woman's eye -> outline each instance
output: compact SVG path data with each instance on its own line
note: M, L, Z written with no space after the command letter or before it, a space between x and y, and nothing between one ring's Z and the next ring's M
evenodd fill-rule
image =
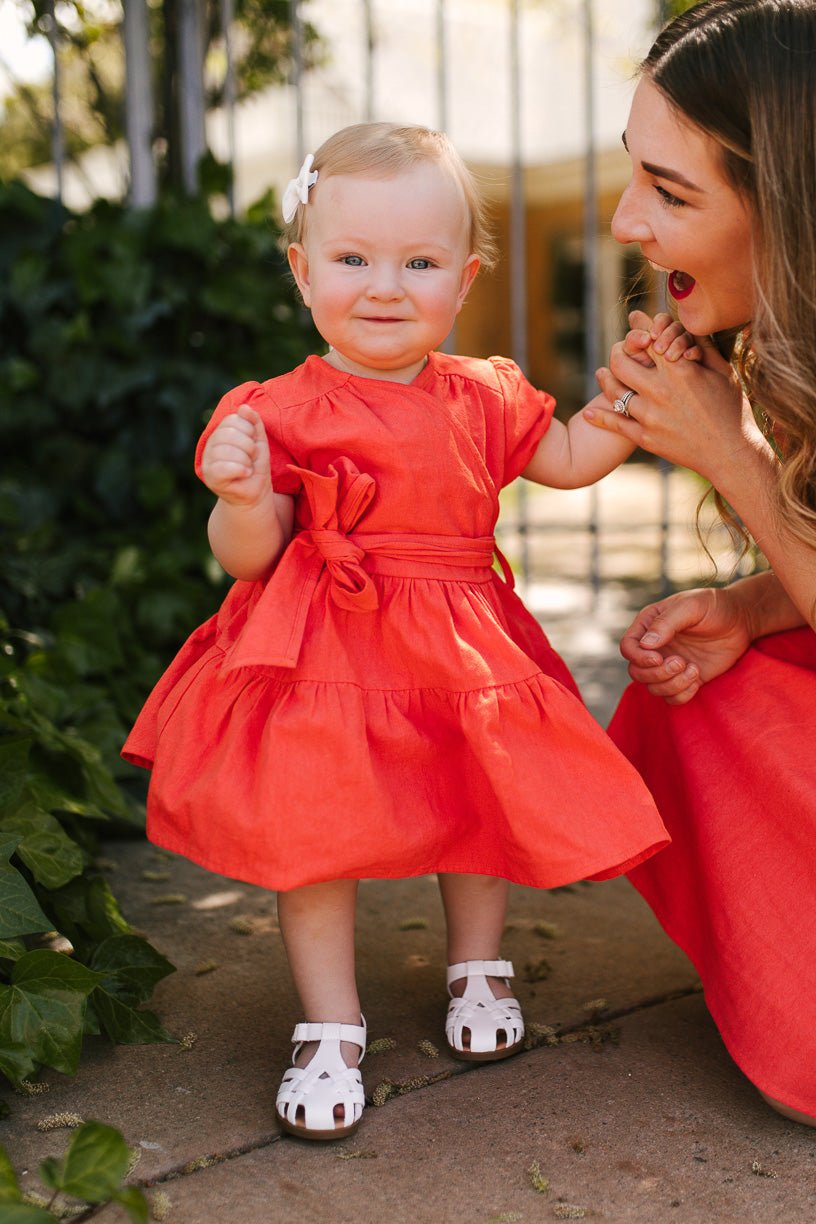
M655 189L665 205L668 207L681 207L685 205L685 201L678 198L659 185L655 185Z
M433 266L431 260L426 258L415 258L408 262L408 268L415 270L424 270Z
M340 262L348 266L355 267L360 267L364 266L364 262L363 258L357 255L347 255L342 257Z

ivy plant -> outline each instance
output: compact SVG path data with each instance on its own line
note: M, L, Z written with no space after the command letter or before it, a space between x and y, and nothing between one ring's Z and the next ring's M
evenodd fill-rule
M124 1183L132 1164L132 1153L120 1132L114 1128L95 1121L87 1121L73 1132L63 1159L49 1157L39 1165L40 1180L50 1193L42 1196L23 1192L6 1151L0 1146L0 1216L5 1224L47 1224L65 1217L64 1207L69 1207L70 1219L85 1220L92 1218L98 1207L113 1202L120 1204L135 1224L148 1224L149 1205L142 1189Z

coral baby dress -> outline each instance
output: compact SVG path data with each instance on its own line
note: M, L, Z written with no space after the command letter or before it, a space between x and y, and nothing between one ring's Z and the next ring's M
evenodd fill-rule
M496 357L486 361L435 354L411 385L351 376L313 356L291 374L234 389L222 400L203 435L196 455L219 420L245 402L257 409L267 429L275 490L296 496L295 534L267 582L235 582L219 612L192 635L151 694L124 747L126 759L153 769L148 801L148 834L151 840L221 874L280 890L338 878L403 877L440 871L487 874L542 887L620 874L668 843L667 834L641 779L586 710L563 663L514 593L508 569L504 579L492 568L499 491L526 467L551 420L554 400L530 386L513 363Z

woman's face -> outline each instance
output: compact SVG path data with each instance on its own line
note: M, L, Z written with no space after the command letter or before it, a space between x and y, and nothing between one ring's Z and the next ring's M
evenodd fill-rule
M684 120L649 79L642 78L635 93L624 140L632 161L632 177L621 198L612 221L613 236L621 243L638 242L646 259L656 268L668 273L668 291L675 300L680 321L689 332L700 336L746 324L752 316L752 218L748 205L724 177L719 145L697 127Z

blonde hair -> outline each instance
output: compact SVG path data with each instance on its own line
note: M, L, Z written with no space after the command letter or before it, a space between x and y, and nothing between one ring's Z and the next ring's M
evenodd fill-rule
M776 498L780 519L795 537L816 548L816 228L812 204L816 188L816 2L812 0L705 0L675 19L657 38L641 69L674 107L719 144L725 177L749 204L755 224L753 267L753 315L730 352L756 413L765 417L779 445L781 464Z
M469 251L478 255L482 267L490 267L496 262L496 247L489 230L486 207L472 174L445 134L422 126L402 126L392 123L379 122L352 125L342 129L327 139L315 152L312 168L323 179L337 175L366 175L387 178L403 173L421 162L431 162L446 168L462 190L469 217ZM282 230L281 245L284 250L292 243L302 241L308 218L308 204L299 204L295 216Z

